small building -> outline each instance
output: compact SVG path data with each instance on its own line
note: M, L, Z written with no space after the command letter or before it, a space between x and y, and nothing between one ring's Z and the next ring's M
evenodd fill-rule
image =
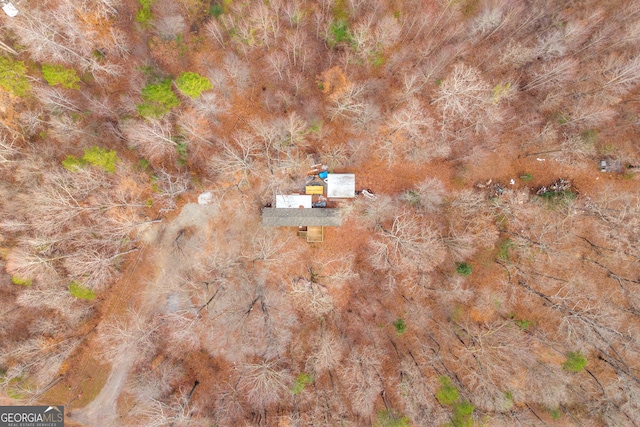
M340 226L342 222L341 217L340 209L324 208L301 209L287 208L262 208L262 225L280 227L286 226L297 227L322 226Z
M305 194L308 195L323 195L324 193L324 186L320 184L312 182L305 186Z
M328 174L326 179L327 187L327 198L356 198L355 174Z
M276 208L292 208L296 209L301 208L312 209L312 195L290 194L292 195L276 195Z
M322 242L324 239L324 226L341 226L341 215L339 209L323 208L313 208L309 209L301 208L277 208L263 208L262 213L262 222L263 226L287 227L298 227L298 236L306 238L307 242Z
M324 238L324 226L340 226L342 222L340 209L326 207L330 199L347 199L356 197L354 174L330 174L324 169L319 174L316 164L312 171L313 175L305 180L304 194L275 195L275 207L268 206L262 209L262 225L273 227L298 227L298 235L305 238L309 242L322 242Z

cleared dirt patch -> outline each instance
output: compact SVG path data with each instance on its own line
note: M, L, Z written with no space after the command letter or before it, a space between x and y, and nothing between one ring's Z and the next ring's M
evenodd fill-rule
M136 358L136 351L122 351L111 368L94 357L101 349L96 339L100 323L114 319L126 319L130 308L134 308L140 313L150 316L159 309L164 310L171 285L178 277L183 268L188 266L187 259L192 258L203 242L208 220L216 213L216 207L211 205L186 204L179 215L169 222L155 224L144 231L143 240L149 244L126 263L124 276L112 286L86 334L88 339L66 363L67 370L62 381L43 396L42 401L67 405L69 422L78 422L85 425L118 425L117 400Z

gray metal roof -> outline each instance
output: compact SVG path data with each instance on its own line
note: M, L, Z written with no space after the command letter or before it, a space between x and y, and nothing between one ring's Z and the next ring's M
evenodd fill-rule
M341 226L341 217L339 209L323 208L299 209L291 208L262 208L262 222L263 226Z

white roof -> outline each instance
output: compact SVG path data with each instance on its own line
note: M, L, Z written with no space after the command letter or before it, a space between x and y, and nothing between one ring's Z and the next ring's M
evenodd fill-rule
M327 183L327 197L332 198L355 198L355 174L329 174L326 181Z
M14 17L18 15L18 11L16 7L11 3L10 2L2 6L3 11L10 17Z
M276 208L300 208L301 206L304 208L312 208L312 195L276 195Z

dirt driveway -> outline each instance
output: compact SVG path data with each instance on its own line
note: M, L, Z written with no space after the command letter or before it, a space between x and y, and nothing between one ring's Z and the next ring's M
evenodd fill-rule
M146 274L149 280L133 280L128 284L133 295L137 296L133 305L139 316L149 318L160 311L168 311L169 296L185 270L191 267L190 262L194 260L206 241L206 234L209 220L216 215L217 209L215 205L186 204L182 209L179 215L169 222L153 224L140 233L144 246L142 258L135 268L151 272ZM119 350L105 384L95 399L86 406L68 413L68 420L77 424L89 426L116 426L122 424L117 413L117 401L138 355L136 347L128 346ZM101 321L107 321L115 317L108 310L103 312ZM86 348L98 351L93 345ZM138 277L135 273L129 277Z

